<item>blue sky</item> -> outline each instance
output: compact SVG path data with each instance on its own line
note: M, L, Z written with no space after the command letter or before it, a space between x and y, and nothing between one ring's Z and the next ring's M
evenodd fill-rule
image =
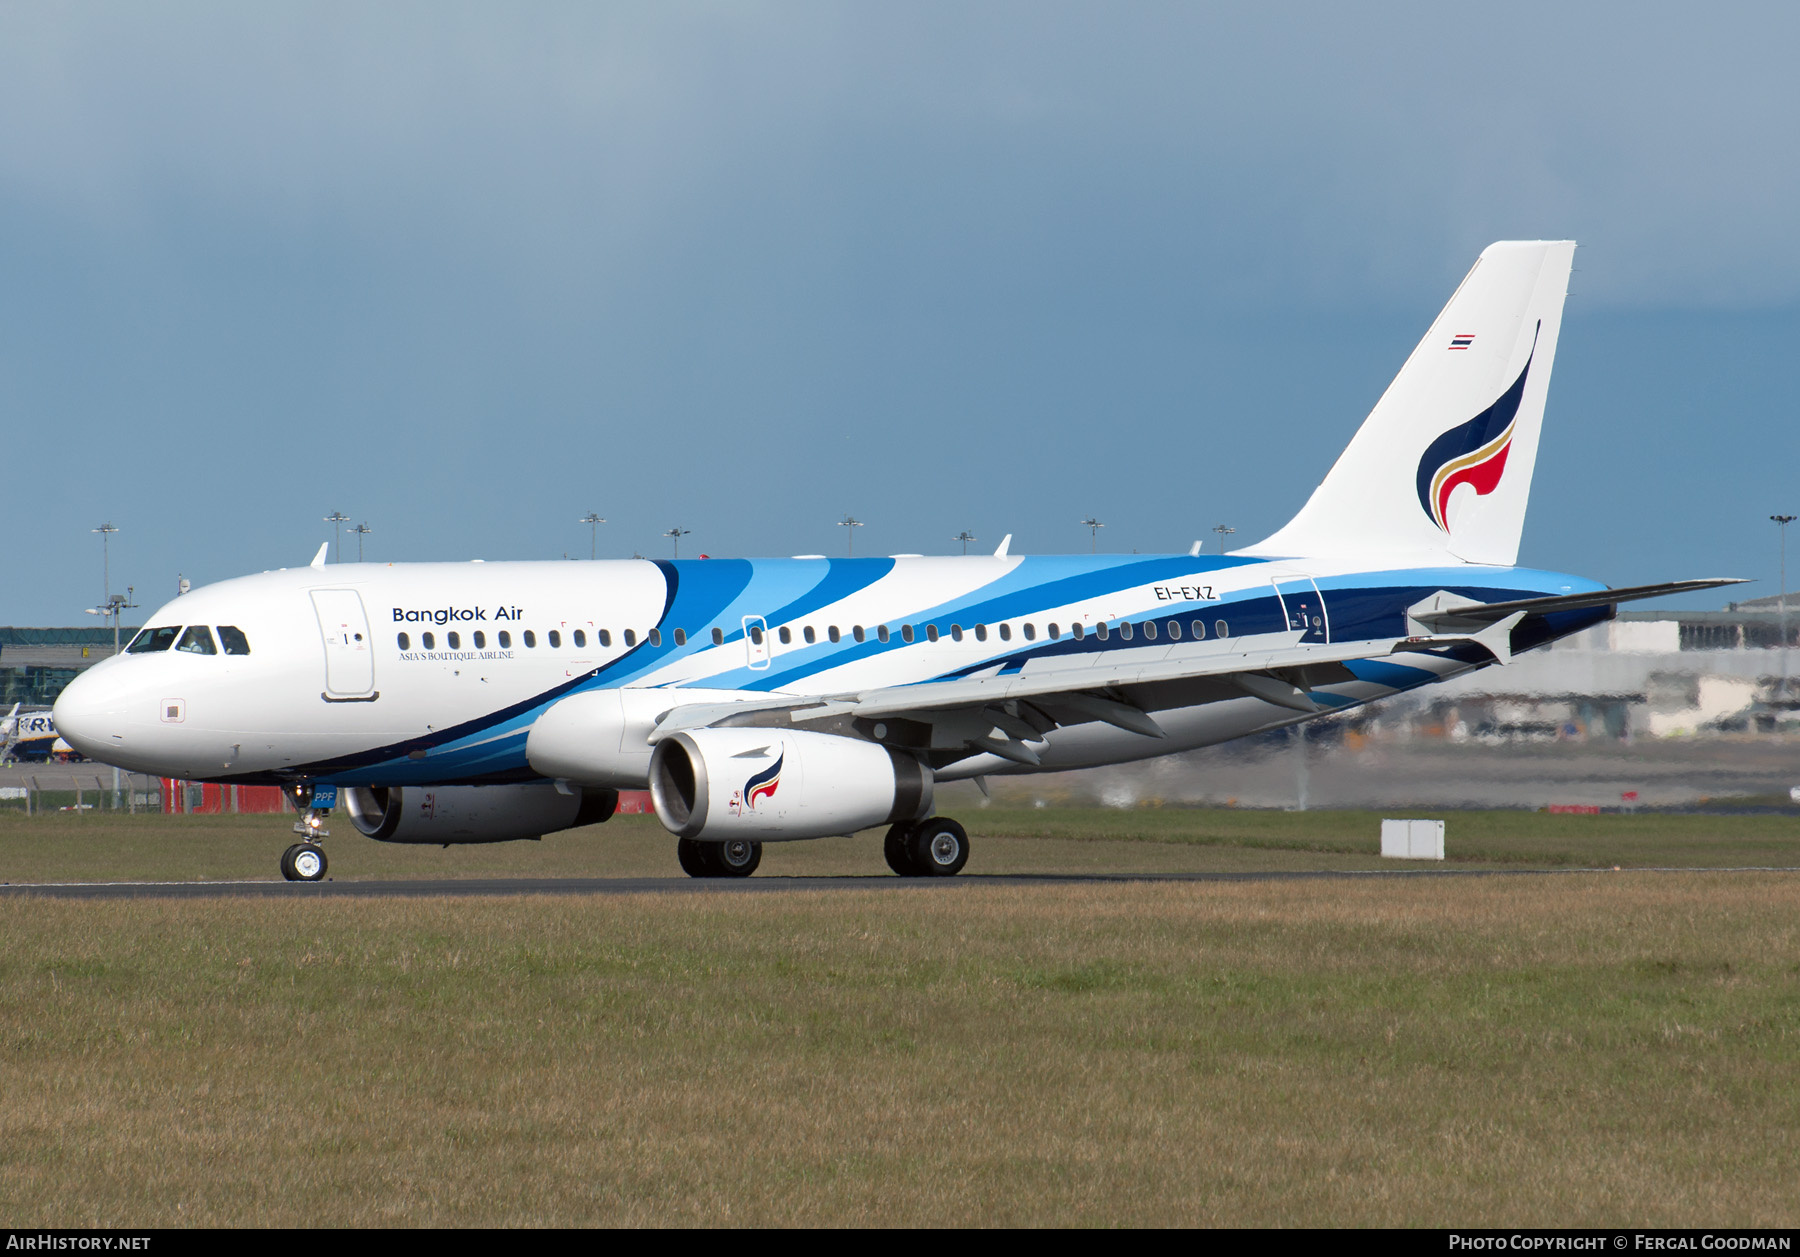
M1057 5L1020 5L0 5L0 398L14 506L0 623L68 624L100 598L99 522L115 521L114 576L153 607L184 573L197 583L308 560L337 508L374 529L367 552L378 560L585 556L595 509L602 555L668 554L667 528L690 528L683 554L837 553L852 511L858 552L952 552L960 529L1036 553L1086 549L1089 513L1112 550L1181 549L1222 520L1245 542L1271 532L1302 503L1483 244L1504 237L1573 237L1581 242L1521 559L1619 584L1722 573L1775 581L1774 511L1797 513L1794 351L1800 320L1798 11L1786 6L1627 6Z

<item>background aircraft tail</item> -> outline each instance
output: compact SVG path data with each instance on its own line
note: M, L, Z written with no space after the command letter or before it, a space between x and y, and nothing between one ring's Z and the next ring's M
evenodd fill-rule
M1301 512L1276 534L1240 553L1271 557L1341 557L1512 565L1517 557L1575 242L1498 242L1486 248Z

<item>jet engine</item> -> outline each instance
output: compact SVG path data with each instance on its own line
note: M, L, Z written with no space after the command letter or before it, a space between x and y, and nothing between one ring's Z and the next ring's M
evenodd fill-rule
M753 727L727 727L678 732L657 745L650 765L650 786L659 820L680 838L707 840L781 841L847 834L869 827L919 819L931 814L934 774L916 758L874 743L832 734Z
M565 794L549 783L508 785L436 787L352 787L340 792L351 822L366 837L387 842L449 845L536 839L545 834L604 821L612 816L619 800L616 790L584 789Z

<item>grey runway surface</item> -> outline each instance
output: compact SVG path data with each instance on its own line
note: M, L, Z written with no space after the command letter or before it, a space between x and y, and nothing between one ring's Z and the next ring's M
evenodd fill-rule
M710 879L633 877L540 879L442 879L411 881L356 880L309 883L270 880L248 881L0 884L0 898L28 896L86 900L156 898L203 899L246 897L270 899L461 897L729 893L765 893L789 891L938 890L977 886L1042 886L1141 883L1205 883L1482 877L1589 876L1625 873L1687 874L1702 873L1800 873L1800 867L1735 867L1729 868L1545 869L1414 869L1135 874L965 874L952 878L901 878L889 876L765 877Z

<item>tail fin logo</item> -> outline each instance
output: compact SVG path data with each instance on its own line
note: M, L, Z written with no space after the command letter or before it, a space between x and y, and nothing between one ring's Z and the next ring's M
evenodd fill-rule
M1479 497L1491 493L1501 481L1514 435L1517 415L1536 346L1537 335L1535 331L1532 352L1516 380L1496 401L1480 414L1440 435L1426 450L1417 468L1417 488L1421 506L1438 529L1449 533L1447 511L1452 493L1463 484L1471 485Z
M772 766L752 776L745 784L743 792L744 805L749 810L755 810L759 801L774 796L779 786L782 767L785 757L784 752Z

